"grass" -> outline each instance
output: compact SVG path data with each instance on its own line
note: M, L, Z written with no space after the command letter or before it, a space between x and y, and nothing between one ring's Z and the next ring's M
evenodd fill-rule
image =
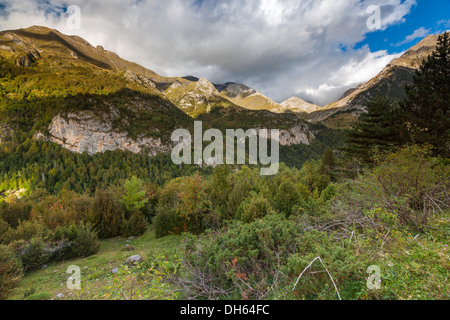
M15 289L10 292L7 300L38 300L53 299L60 293L64 295L63 299L73 299L73 293L67 289L66 283L71 274L66 273L68 267L72 265L80 267L81 271L81 282L92 288L101 290L110 280L113 275L112 271L114 268L123 269L126 259L133 255L140 255L145 261L152 258L163 254L169 257L176 254L180 257L183 245L182 236L177 235L169 236L164 238L156 239L153 231L150 228L144 235L133 240L129 240L126 238L117 238L101 241L101 247L98 254L85 258L71 260L50 264L46 268L26 274L20 281ZM124 251L127 245L134 247L135 251Z

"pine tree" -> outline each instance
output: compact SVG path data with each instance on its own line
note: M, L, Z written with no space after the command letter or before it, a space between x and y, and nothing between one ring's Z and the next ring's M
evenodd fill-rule
M328 147L322 157L320 163L319 173L322 174L329 176L332 179L334 179L334 174L333 172L336 166L336 161L333 150L329 147Z
M435 153L446 156L450 156L450 34L446 32L438 37L438 42L436 50L426 59L422 63L420 69L415 73L413 86L406 86L407 98L401 103L402 117L407 127L413 142L421 144L429 144L433 146Z
M401 144L404 139L402 133L398 110L387 97L378 96L367 103L367 113L360 116L359 120L347 134L347 146L343 149L348 156L359 159L364 163L372 163L372 151L376 148L379 150L388 150L397 145Z

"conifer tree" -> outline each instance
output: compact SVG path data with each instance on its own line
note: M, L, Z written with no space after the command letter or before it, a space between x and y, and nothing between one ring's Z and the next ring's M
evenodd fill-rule
M378 96L367 103L367 113L360 116L359 120L347 134L347 146L343 149L348 156L356 158L360 160L364 163L372 163L372 151L376 148L379 150L388 150L397 145L401 144L404 139L401 128L400 118L399 120L398 110L387 97Z
M401 104L402 118L410 134L411 140L416 143L433 145L435 153L445 156L450 156L450 34L447 32L438 37L438 42L436 50L426 59L422 63L420 69L415 73L413 86L406 86L407 97Z

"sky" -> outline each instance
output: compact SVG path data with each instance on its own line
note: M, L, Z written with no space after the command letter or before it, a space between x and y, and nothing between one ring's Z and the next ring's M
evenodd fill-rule
M164 76L184 76L191 75L208 79L213 83L236 82L243 83L259 91L278 102L294 96L321 105L325 105L340 98L345 91L369 80L382 70L388 63L428 35L450 30L450 0L97 0L71 0L67 1L47 0L0 0L0 30L24 28L34 25L41 25L56 29L65 34L78 35L94 45L101 45L107 50L115 52L125 59L135 62ZM79 21L75 11L67 12L70 5L78 6L80 10Z

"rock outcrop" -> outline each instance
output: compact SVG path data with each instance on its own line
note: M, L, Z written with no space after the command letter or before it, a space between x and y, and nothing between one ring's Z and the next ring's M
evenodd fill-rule
M321 109L321 107L317 105L309 103L297 97L291 97L285 101L280 104L284 109L286 111L291 111L295 113L309 113L317 111Z
M50 135L49 140L58 144L69 150L78 153L86 152L90 155L107 151L120 150L127 150L137 154L146 149L152 157L160 153L170 152L171 146L163 144L160 138L156 138L142 137L135 140L131 139L126 132L119 132L113 129L113 121L119 117L118 111L111 107L111 113L105 117L101 117L90 111L82 111L75 113L60 114L53 118L49 128Z

